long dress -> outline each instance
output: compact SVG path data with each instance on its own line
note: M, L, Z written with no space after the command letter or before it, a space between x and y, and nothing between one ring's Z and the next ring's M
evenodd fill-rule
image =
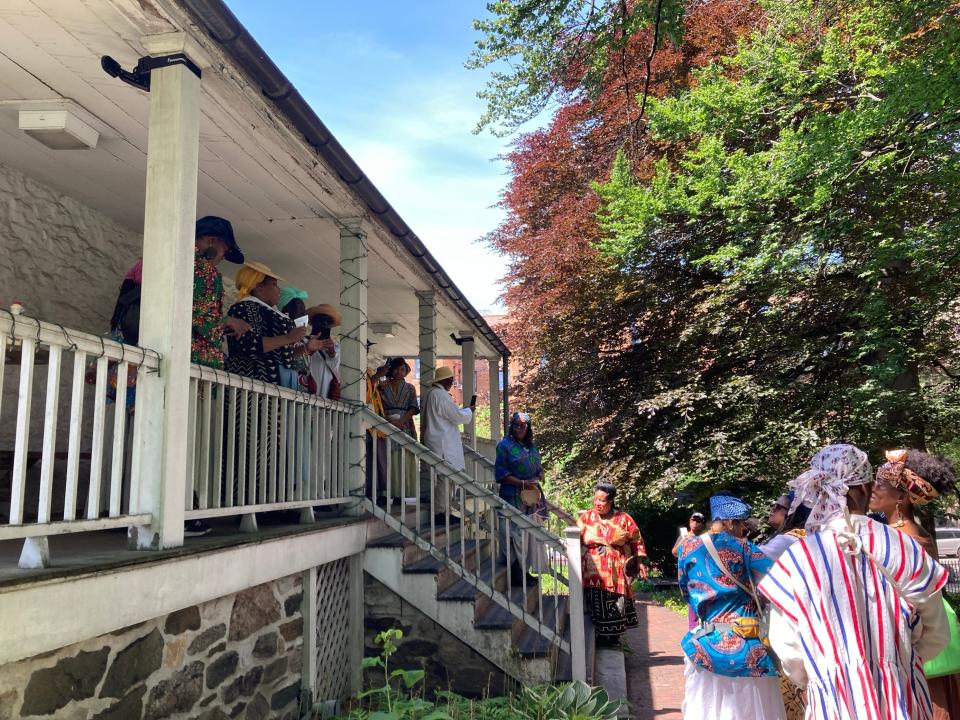
M724 574L708 552L701 535L682 546L678 562L679 585L701 624L697 629L689 631L680 642L685 656L685 693L683 711L685 720L708 718L712 720L784 720L785 714L775 664L759 638L743 638L726 627L737 618L757 618L758 611L753 598ZM747 586L760 580L771 564L759 548L726 532L709 534L722 561L738 581Z
M633 557L646 557L645 545L637 525L629 514L615 509L611 517L604 518L595 510L591 509L581 514L578 520L581 536L582 578L585 605L593 620L597 638L600 643L615 642L629 627L637 627L638 620L633 599L632 583L626 572L627 562Z
M821 531L812 533L786 550L757 589L773 603L770 640L786 674L807 690L808 720L851 720L870 717L885 720L930 720L933 710L922 669L923 660L938 653L949 634L940 594L948 573L910 538L864 516L853 515L851 531L872 558L843 542L847 525L844 517L832 522Z
M397 445L393 445L390 454L390 494L394 497L401 495L405 497L416 495L416 475L417 471L416 458L412 453L406 452ZM385 417L390 420L399 417L410 411L419 412L416 390L413 385L404 381L398 384L391 382L384 382L379 386ZM401 429L409 435L416 438L416 430L412 417Z
M294 355L294 346L288 345L266 352L263 348L263 338L276 337L290 333L295 327L293 320L256 298L251 296L234 304L229 310L228 315L245 321L251 325L252 330L240 336L228 336L228 356L226 360L226 369L230 372L268 383L280 384L280 369L281 365L289 369L296 369L300 366Z
M522 481L539 481L542 471L541 454L536 444L525 445L511 436L501 438L496 448L494 477L499 487L498 492L499 497L531 519L535 524L542 525L546 519L546 504L541 491L541 499L537 505L529 506L522 504L520 495L521 487L502 482L508 475ZM527 566L535 572L546 572L549 568L545 553L535 551L537 544L515 523L504 522L506 515L500 512L500 560L506 562L509 558L511 565L514 561L521 562L525 557Z

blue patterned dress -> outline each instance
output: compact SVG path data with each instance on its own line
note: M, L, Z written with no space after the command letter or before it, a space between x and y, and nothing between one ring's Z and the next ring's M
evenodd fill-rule
M731 623L736 617L757 617L758 613L752 598L724 574L710 556L700 536L682 545L678 563L679 585L700 622ZM752 677L777 676L777 670L763 643L758 639L745 639L730 631L716 630L706 633L697 628L688 632L681 641L681 646L687 658L694 664L713 673L729 677ZM745 540L739 539L726 532L710 534L719 556L733 575L745 585L756 584L770 570L772 563L757 546Z

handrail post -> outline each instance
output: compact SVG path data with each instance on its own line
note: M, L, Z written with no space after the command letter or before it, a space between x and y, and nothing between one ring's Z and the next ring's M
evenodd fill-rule
M584 615L584 600L582 580L580 537L580 530L575 525L565 528L565 542L567 554L569 598L570 645L572 668L572 680L586 681L585 642Z

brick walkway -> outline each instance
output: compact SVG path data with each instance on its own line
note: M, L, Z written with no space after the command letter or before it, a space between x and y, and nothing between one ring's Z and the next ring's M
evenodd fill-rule
M637 606L639 627L628 631L627 638L632 652L625 657L628 695L634 720L682 720L681 707L683 695L683 656L678 643L687 629L686 617L666 608L638 599Z

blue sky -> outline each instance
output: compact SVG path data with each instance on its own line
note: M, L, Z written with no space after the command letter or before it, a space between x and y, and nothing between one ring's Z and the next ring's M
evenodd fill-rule
M466 70L463 65L473 48L472 18L485 14L484 0L355 0L349 3L336 0L227 0L231 9L289 78L376 185L430 249L477 309L483 313L498 312L499 279L504 273L504 260L477 240L496 226L504 214L494 206L508 180L505 164L493 159L505 151L509 142L487 134L475 135L471 132L483 108L476 94L486 81L486 72Z

